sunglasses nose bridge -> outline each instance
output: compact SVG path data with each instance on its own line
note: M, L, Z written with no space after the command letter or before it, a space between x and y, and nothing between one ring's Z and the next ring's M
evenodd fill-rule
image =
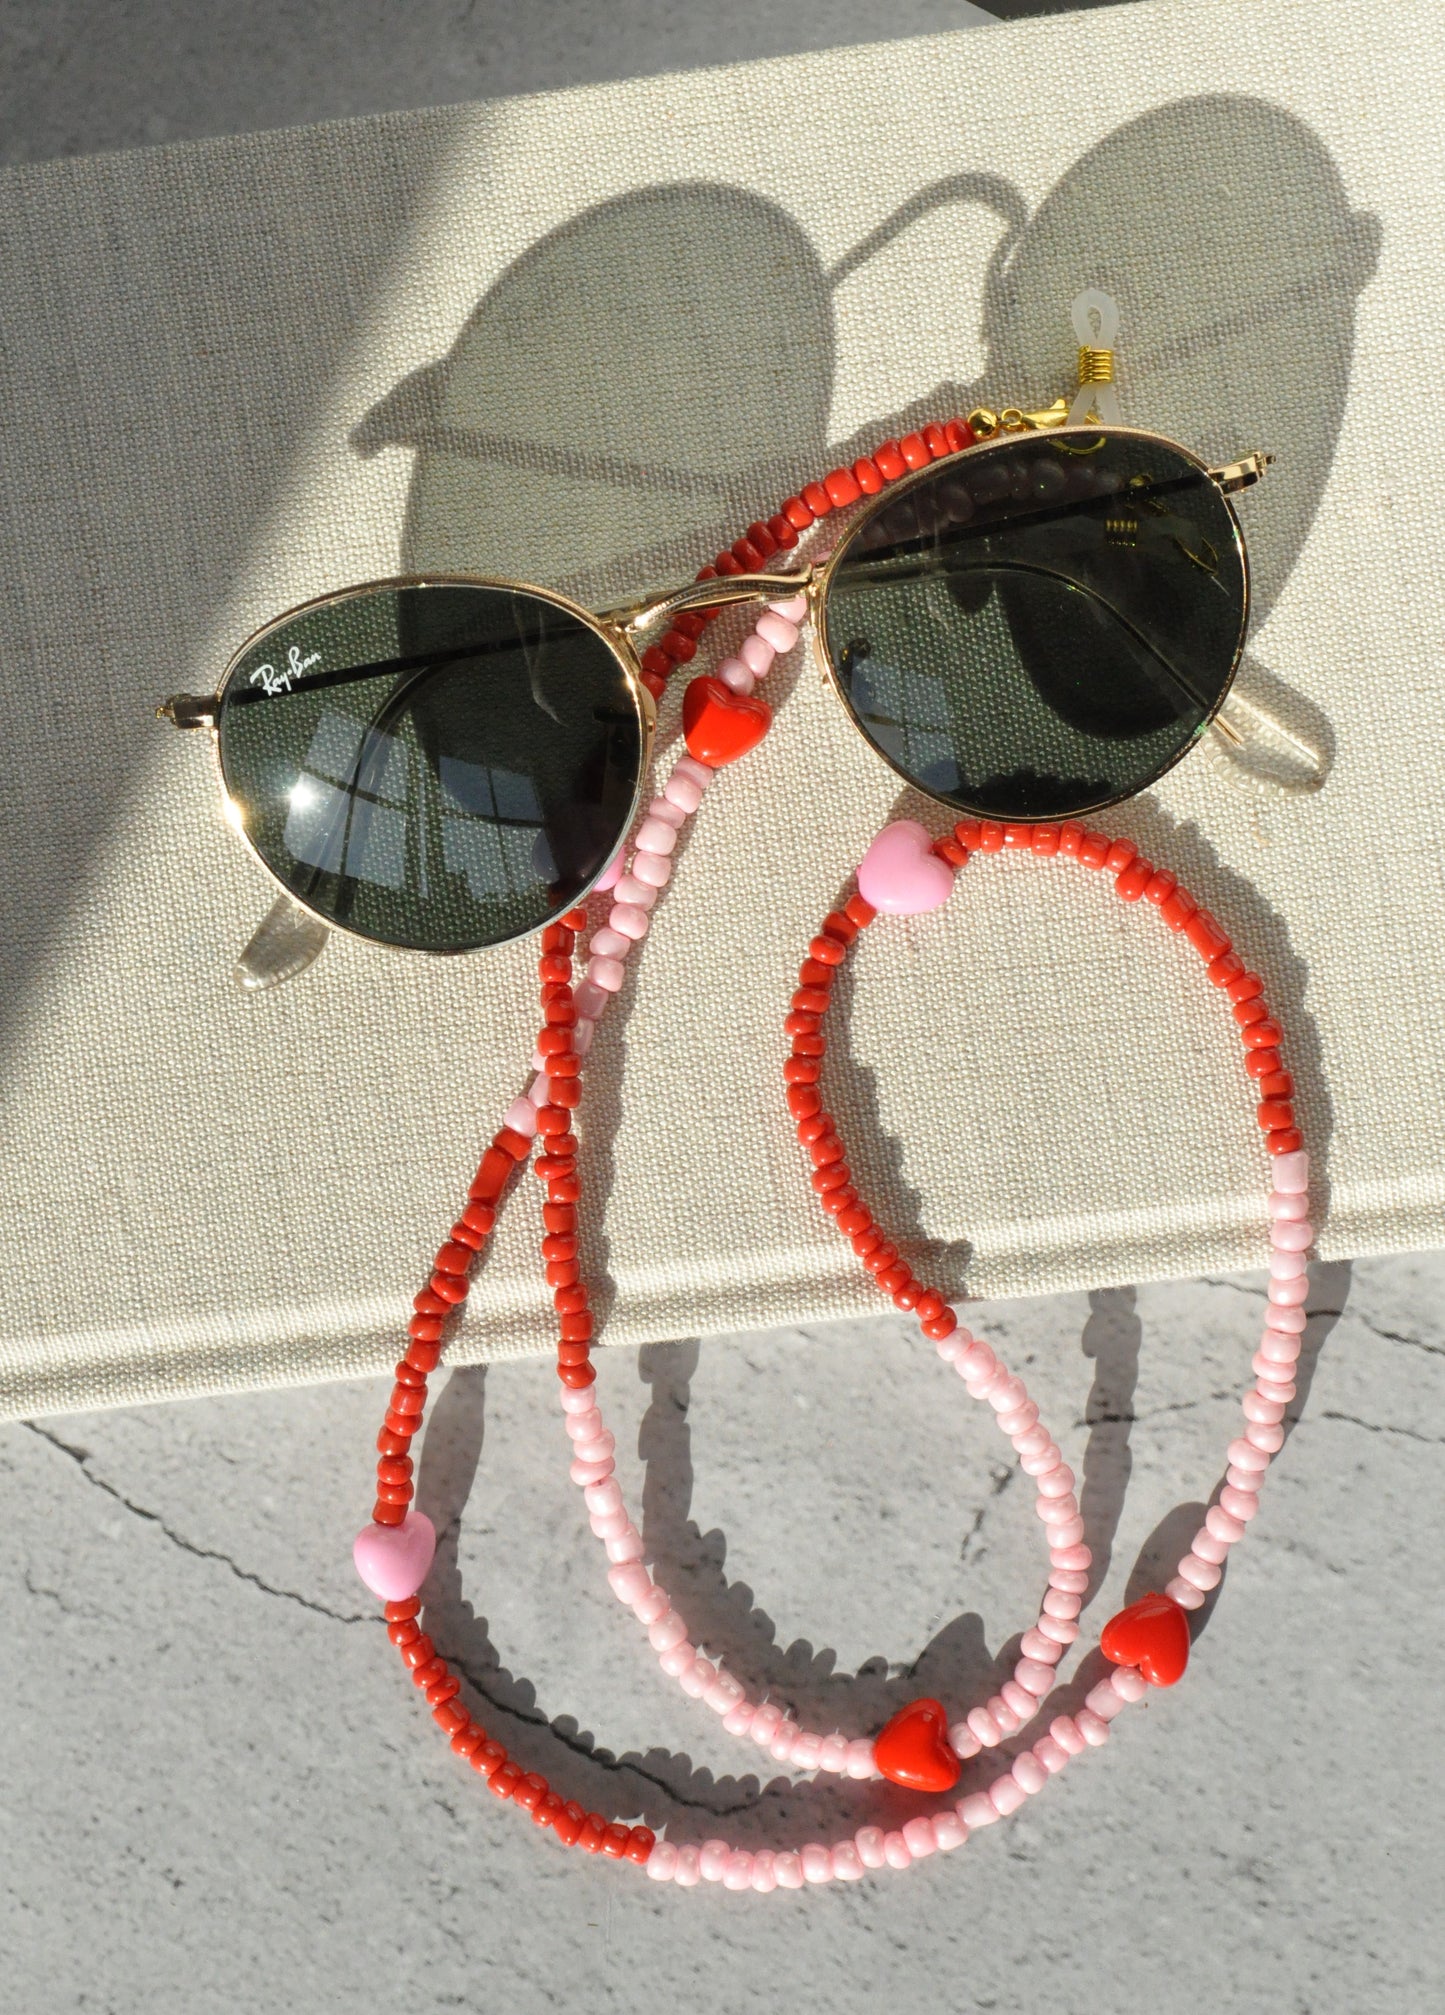
M666 594L647 597L644 601L606 612L602 619L630 639L645 629L690 610L710 608L751 601L781 601L803 593L812 601L822 576L812 564L788 573L745 573L692 582Z

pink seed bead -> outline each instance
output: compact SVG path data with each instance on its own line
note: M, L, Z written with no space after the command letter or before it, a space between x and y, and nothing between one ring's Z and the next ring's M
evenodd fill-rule
M685 816L689 816L696 812L702 800L703 791L695 782L675 771L668 779L663 788L663 796Z
M814 1732L800 1731L793 1744L792 1760L795 1768L802 1772L814 1771L819 1767L822 1747L822 1738Z
M1135 1703L1143 1698L1148 1689L1148 1683L1134 1667L1119 1667L1110 1676L1109 1684L1120 1700L1126 1704Z
M584 1020L595 1024L609 1004L610 995L589 978L583 980L574 991L574 1003L579 1019L573 1034L573 1046L581 1054L585 1052L578 1040Z
M1245 1440L1258 1450L1272 1456L1283 1446L1284 1434L1282 1426L1250 1422L1245 1431Z
M967 1842L968 1829L955 1810L944 1810L933 1815L932 1822L937 1847L940 1852L952 1852Z
M1088 1710L1107 1723L1123 1711L1125 1703L1113 1688L1110 1680L1105 1679L1094 1686L1085 1698Z
M744 1697L733 1706L723 1717L723 1726L726 1731L737 1737L744 1737L749 1733L756 1710L755 1706Z
M1086 1545L1078 1542L1067 1546L1057 1546L1051 1540L1050 1549L1050 1562L1054 1569L1086 1570L1092 1565L1092 1553Z
M784 1717L783 1710L773 1703L765 1703L755 1710L749 1732L751 1739L761 1747L768 1747Z
M985 1381L992 1376L997 1367L997 1360L989 1347L979 1339L973 1338L958 1362L957 1368L966 1379Z
M854 1843L850 1841L836 1844L831 1851L832 1872L834 1880L845 1881L854 1881L862 1879L865 1869Z
M1062 1551L1072 1552L1074 1548L1082 1546L1085 1532L1084 1522L1081 1517L1076 1516L1061 1524L1053 1524L1048 1527L1048 1536L1051 1554L1051 1558L1057 1558Z
M1005 1818L1019 1809L1026 1800L1026 1794L1010 1773L998 1778L989 1786L987 1796L1000 1816Z
M1301 1338L1297 1335L1270 1328L1265 1330L1260 1343L1259 1355L1272 1363L1284 1367L1293 1366L1301 1353Z
M993 1748L1002 1740L1002 1732L986 1709L980 1706L970 1710L966 1717L966 1724L984 1748Z
M1076 1641L1080 1633L1080 1628L1076 1621L1052 1616L1045 1613L1040 1616L1037 1627L1039 1634L1052 1641L1054 1647L1064 1647ZM1039 1655L1030 1649L1027 1655L1034 1656ZM1058 1652L1057 1648L1053 1656L1057 1660ZM1051 1662L1046 1658L1044 1662Z
M1208 1592L1218 1585L1222 1577L1222 1571L1219 1566L1202 1560L1191 1551L1179 1562L1178 1577L1204 1592Z
M1283 1421L1286 1409L1283 1405L1265 1399L1254 1389L1243 1394L1241 1408L1246 1418L1255 1424L1276 1425Z
M1308 1187L1309 1158L1307 1153L1301 1150L1273 1158L1271 1171L1274 1188L1282 1194L1303 1194Z
M538 1125L537 1110L526 1097L519 1097L508 1108L504 1116L504 1125L528 1139L535 1137Z
M1211 1535L1216 1539L1228 1545L1238 1544L1246 1535L1246 1524L1217 1504L1210 1507L1206 1514L1205 1523Z
M937 1851L937 1840L931 1817L919 1815L908 1820L901 1829L904 1841L915 1860L925 1858Z
M687 1697L701 1700L716 1677L716 1669L706 1658L699 1656L678 1677L680 1689Z
M1196 1609L1202 1607L1205 1599L1204 1593L1191 1583L1180 1576L1176 1576L1166 1584L1165 1593L1180 1606L1188 1610Z
M730 657L723 660L717 667L715 675L732 691L745 697L754 690L755 675L739 657Z
M580 1057L585 1057L590 1049L595 1032L596 1014L600 1014L600 1008L591 1016L583 1015L580 1010L572 1031L573 1050ZM579 1000L586 985L584 981L583 987L579 987L574 995L574 1001ZM603 1007L607 997L601 996Z
M901 1831L893 1830L885 1834L884 1849L887 1866L902 1872L912 1866L913 1857Z
M1271 1304L1267 1327L1281 1333L1302 1336L1308 1321L1303 1305L1288 1306Z
M609 1458L600 1462L573 1461L568 1472L570 1480L575 1484L582 1486L604 1479L613 1473L615 1465Z
M1076 1711L1073 1719L1087 1746L1095 1748L1102 1747L1109 1739L1110 1731L1105 1719L1086 1706Z
M1040 1426L1036 1426L1013 1438L1013 1444L1017 1454L1026 1460L1042 1453L1052 1445L1047 1430Z
M1038 1626L1033 1626L1022 1634L1019 1647L1022 1655L1046 1664L1056 1664L1062 1654L1062 1641L1048 1638Z
M677 844L678 833L676 828L662 819L650 816L645 818L638 830L634 844L641 854L664 857L671 855Z
M651 1647L660 1654L683 1642L686 1637L686 1627L680 1616L671 1610L649 1628L648 1637Z
M581 1415L596 1411L600 1420L600 1412L596 1407L595 1400L591 1389L559 1387L559 1401L563 1411L569 1415Z
M575 1443L592 1440L606 1433L604 1419L599 1408L593 1403L584 1408L568 1409L565 1424L566 1432ZM590 1390L582 1388L582 1396L590 1399Z
M649 852L639 852L634 857L632 865L632 877L643 884L659 890L667 885L672 873L672 864L668 858Z
M609 1568L607 1580L615 1596L629 1606L645 1594L652 1584L646 1568L639 1563L629 1563Z
M999 1729L1001 1737L1005 1739L1018 1731L1024 1724L1022 1715L999 1692L985 1703L985 1710L993 1724ZM1031 1706L1024 1712L1031 1712Z
M832 1880L831 1850L819 1843L809 1843L801 1849L802 1874L807 1882L819 1884Z
M696 1649L685 1639L661 1654L659 1661L662 1670L670 1677L678 1678L693 1665L698 1655Z
M775 1857L772 1851L764 1849L754 1852L751 1888L758 1893L772 1893L778 1886L775 1870Z
M1308 1206L1304 1193L1288 1194L1272 1189L1267 1199L1267 1208L1271 1219L1302 1220L1307 1216Z
M621 1487L613 1481L608 1483L592 1487L583 1494L589 1513L604 1514L624 1509Z
M853 1840L863 1866L869 1870L884 1867L886 1859L884 1848L885 1835L883 1829L873 1826L865 1826L858 1830Z
M673 1879L679 1859L677 1846L665 1841L658 1841L654 1845L645 1864L648 1877L656 1881L669 1881Z
M935 1340L935 1350L938 1357L947 1363L953 1363L962 1353L965 1347L955 1330L951 1335Z
M528 1089L527 1097L537 1110L550 1101L550 1086L545 1076L538 1075Z
M1030 1401L1018 1408L1005 1413L999 1414L997 1423L1001 1431L1012 1438L1026 1432L1037 1423L1039 1416L1038 1407Z
M713 780L714 772L688 754L679 758L675 765L673 774L685 776L697 784L705 791Z
M1072 1620L1077 1618L1082 1609L1082 1596L1080 1592L1068 1591L1050 1585L1045 1594L1042 1605L1043 1613L1060 1620Z
M1295 1220L1279 1219L1274 1221L1271 1231L1271 1244L1276 1250L1296 1253L1305 1251L1314 1240L1314 1226L1307 1220Z
M1000 1414L1014 1411L1022 1405L1028 1397L1027 1390L1017 1377L1005 1374L1001 1365L1000 1374L991 1384L986 1395L988 1403L995 1412Z
M647 808L647 815L661 820L678 831L686 822L686 815L663 795L652 799Z
M1267 1300L1272 1307L1281 1309L1301 1307L1308 1298L1308 1279L1301 1279L1282 1281L1271 1279L1267 1291Z
M1040 1495L1049 1498L1063 1498L1072 1494L1074 1483L1072 1471L1062 1463L1035 1479L1035 1488Z
M738 660L754 679L765 676L773 664L776 654L772 646L755 632L747 636L739 647Z
M820 1755L820 1766L823 1770L836 1774L846 1773L849 1746L848 1738L834 1732L823 1740Z
M1071 1757L1080 1754L1087 1745L1086 1740L1075 1719L1069 1716L1058 1716L1050 1725L1050 1736L1062 1751Z
M960 1722L950 1727L948 1737L950 1744L961 1761L966 1761L980 1752L982 1746L977 1736L966 1722Z
M704 1696L705 1703L720 1716L727 1716L746 1696L740 1681L720 1666Z
M589 959L587 970L589 979L598 987L609 994L619 991L624 981L625 969L621 960L614 957L594 957Z
M794 1852L775 1853L773 1866L778 1888L799 1889L803 1887L805 1879L802 1868L800 1855Z
M604 893L613 888L620 877L623 870L622 850L620 848L618 852L608 864L594 885L595 892Z
M1011 1774L1015 1782L1027 1796L1037 1795L1048 1781L1048 1773L1031 1751L1025 1751L1015 1758L1011 1768Z
M629 874L623 876L616 885L615 894L619 902L650 911L657 901L657 889L638 880L635 875Z
M1027 1658L1021 1658L1016 1665L1013 1677L1021 1687L1037 1698L1041 1698L1053 1687L1055 1675L1052 1668Z
M646 936L650 926L650 918L647 911L636 905L616 903L610 913L609 924L612 929L633 942L639 941Z
M723 1886L728 1890L739 1891L751 1888L754 1862L754 1855L747 1850L735 1849L730 1853L722 1875Z
M1268 1270L1271 1278L1277 1280L1303 1278L1308 1270L1307 1262L1302 1252L1276 1250L1271 1253Z
M727 1842L715 1839L706 1842L702 1845L699 1856L699 1870L702 1880L708 1882L721 1882L732 1852Z
M1034 1744L1033 1755L1048 1775L1058 1774L1067 1766L1068 1754L1060 1744L1051 1737L1045 1736Z
M857 1738L849 1742L846 1769L846 1773L851 1779L864 1780L870 1779L878 1775L874 1760L872 1740L865 1738Z
M700 1879L700 1850L695 1846L685 1846L678 1849L678 1858L673 1879L677 1886L688 1888L699 1885Z
M1195 1557L1216 1566L1222 1566L1228 1556L1229 1544L1217 1538L1206 1526L1200 1528L1191 1542L1191 1551Z
M976 1793L967 1796L958 1803L956 1810L959 1818L971 1832L996 1822L1000 1815L986 1794Z
M1259 1505L1258 1495L1228 1484L1220 1491L1219 1504L1223 1512L1246 1525L1256 1515Z
M1057 1446L1051 1441L1047 1441L1041 1449L1036 1453L1020 1457L1020 1469L1026 1474L1036 1479L1048 1474L1059 1466L1061 1458Z
M798 627L768 608L758 619L755 626L755 633L781 655L789 651L797 644L799 634Z
M591 1515L589 1522L594 1535L605 1540L621 1537L629 1528L630 1522L625 1508L614 1511L598 1513Z
M794 625L801 625L808 612L808 596L801 592L785 600L768 602L767 607Z
M1226 1481L1238 1489L1248 1492L1257 1492L1265 1480L1265 1474L1247 1471L1231 1464L1225 1469Z
M632 1605L634 1613L646 1628L667 1613L669 1605L666 1592L654 1586Z
M1266 1454L1247 1440L1239 1439L1230 1443L1226 1452L1230 1464L1242 1470L1261 1473L1268 1467L1268 1458Z
M1051 1569L1047 1584L1050 1589L1081 1596L1087 1592L1089 1580L1087 1572L1058 1567Z
M1011 1677L1003 1683L999 1693L1003 1703L1013 1714L1017 1727L1023 1727L1037 1712L1037 1700ZM989 1703L989 1710L997 1721L996 1702L992 1699Z

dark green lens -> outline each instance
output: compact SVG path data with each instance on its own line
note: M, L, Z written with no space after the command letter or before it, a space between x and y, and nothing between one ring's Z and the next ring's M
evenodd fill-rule
M386 943L437 952L459 952L501 942L547 923L591 885L620 845L637 798L645 734L639 701L617 652L588 622L538 594L504 588L439 584L361 589L301 611L262 634L239 658L223 692L218 738L224 782L258 854L291 894L333 924Z
M927 793L965 811L1003 819L1058 818L1104 806L1143 789L1173 764L1206 725L1227 690L1242 642L1247 596L1243 553L1232 511L1206 471L1179 449L1148 435L1084 431L1016 436L937 467L860 522L838 554L825 603L825 644L844 697L864 733L894 767Z

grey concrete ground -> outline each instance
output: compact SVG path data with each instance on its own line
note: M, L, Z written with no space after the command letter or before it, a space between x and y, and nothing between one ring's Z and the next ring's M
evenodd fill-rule
M383 1388L361 1384L46 1420L0 1429L1 1574L9 1626L0 1643L0 2006L17 2014L196 2015L373 2010L774 2010L1254 2011L1354 2015L1441 2007L1439 1754L1433 1717L1442 1647L1438 1452L1445 1435L1445 1255L1327 1269L1317 1285L1296 1425L1180 1689L1127 1720L1111 1747L958 1855L849 1889L762 1898L672 1891L561 1852L483 1794L420 1714L347 1563ZM1038 1528L984 1423L904 1322L878 1322L607 1355L602 1374L651 1552L696 1635L801 1712L858 1733L922 1690L961 1704L983 1695L1041 1580ZM398 6L0 0L0 151L13 160L549 85L935 28L969 12L939 0L711 8L676 1ZM549 1368L457 1373L440 1391L422 1462L422 1500L445 1532L427 1622L470 1678L472 1706L566 1793L692 1838L798 1844L889 1808L875 1790L784 1788L660 1678L610 1596L569 1485ZM1084 1507L1104 1569L1087 1618L1095 1625L1185 1540L1217 1472L1259 1312L1258 1281L1222 1281L1011 1304L977 1319L1033 1385L1084 1478Z
M1302 1412L1181 1684L1017 1816L950 1856L851 1888L764 1897L656 1888L630 1871L569 1856L489 1798L429 1725L348 1566L383 1387L361 1384L40 1421L0 1431L4 1828L0 1934L8 2009L158 2015L372 2010L810 2010L1251 2011L1360 2015L1441 2007L1438 1681L1442 1652L1438 1477L1445 1412L1444 1259L1327 1268L1318 1284ZM893 1320L607 1355L601 1375L651 1553L697 1635L802 1711L861 1733L920 1690L977 1699L1042 1580L1038 1524L958 1382ZM784 1789L653 1669L579 1522L547 1365L455 1374L441 1391L422 1464L422 1498L445 1532L427 1623L471 1677L471 1703L521 1756L570 1794L691 1838L801 1844L889 1807L872 1788ZM1084 1481L1084 1507L1107 1575L1087 1617L1094 1628L1188 1531L1215 1477L1259 1311L1259 1282L1222 1282L1022 1302L981 1313L979 1324L1025 1371Z

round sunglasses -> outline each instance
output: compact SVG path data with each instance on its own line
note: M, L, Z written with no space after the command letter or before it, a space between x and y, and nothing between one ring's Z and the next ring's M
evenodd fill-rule
M1177 762L1220 714L1242 652L1250 600L1244 539L1228 494L1259 479L1263 455L1212 470L1186 449L1151 432L1098 424L1001 432L896 483L852 517L821 564L712 579L599 616L542 587L476 579L389 580L335 592L278 617L241 646L214 696L177 695L159 710L177 725L211 730L229 819L288 900L323 925L392 947L450 955L498 945L542 927L586 896L614 858L640 808L657 720L636 641L649 627L688 611L806 593L822 668L863 737L906 782L957 812L1008 821L1064 819L1098 811L1148 787Z

